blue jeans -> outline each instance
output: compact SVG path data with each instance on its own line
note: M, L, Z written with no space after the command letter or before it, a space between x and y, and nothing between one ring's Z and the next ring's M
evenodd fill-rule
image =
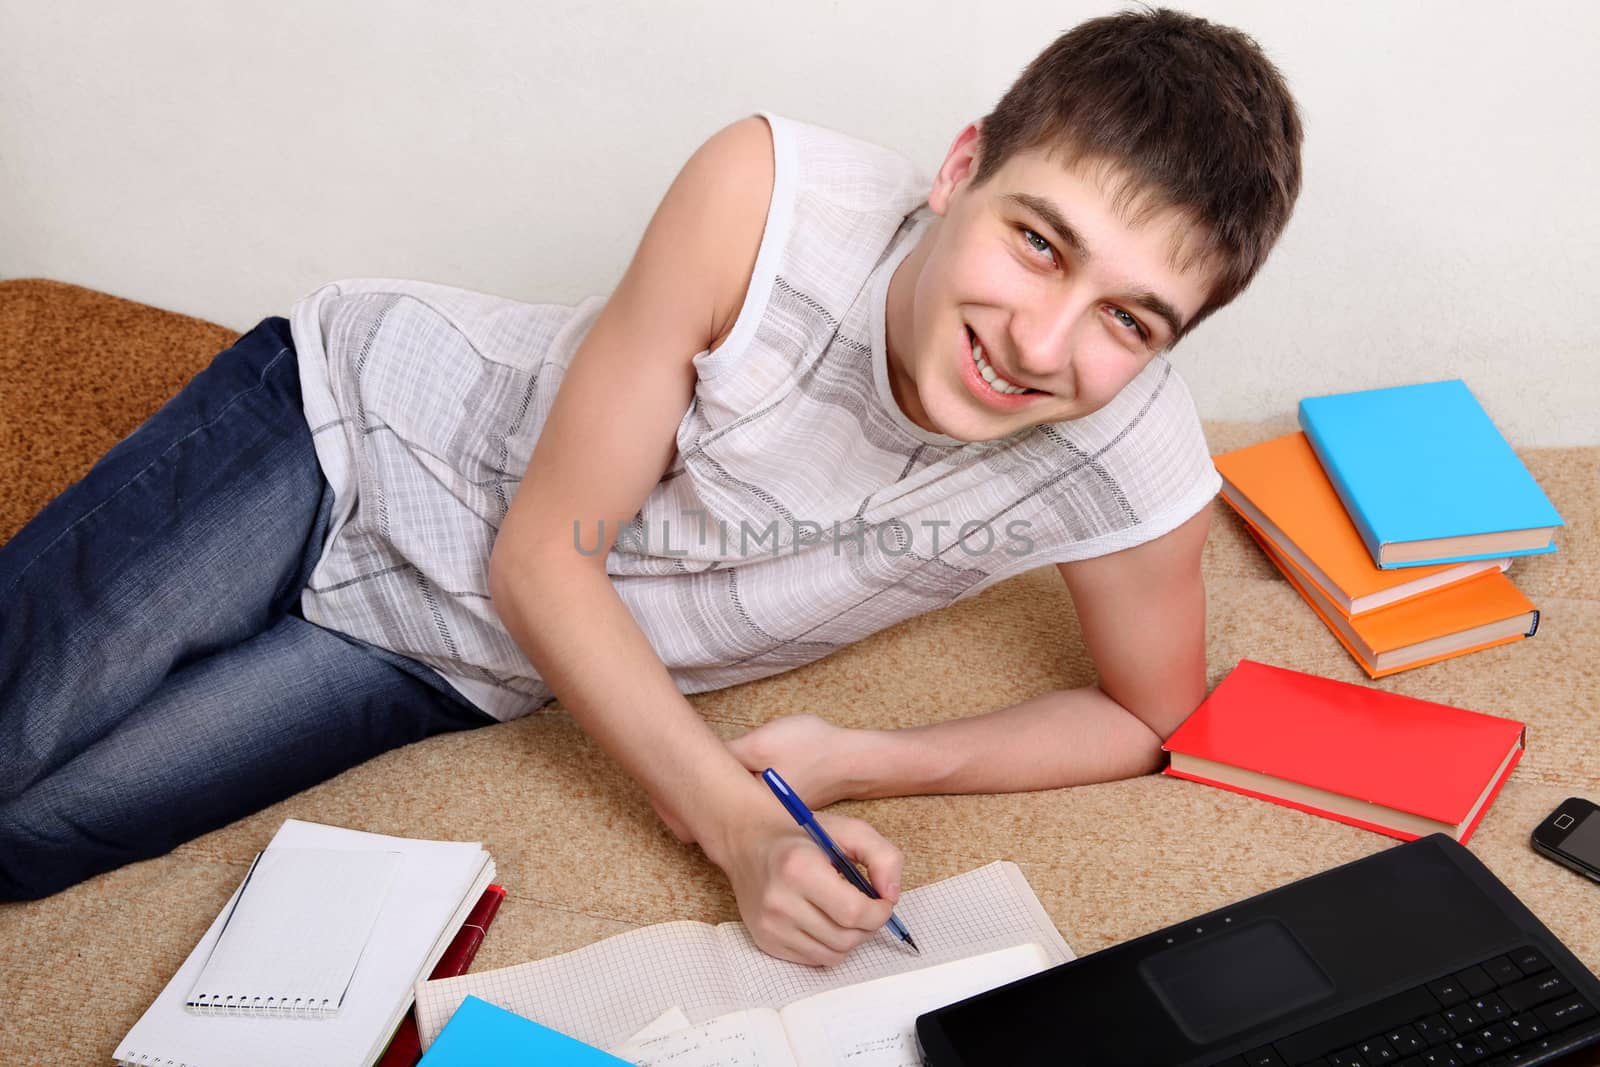
M317 561L332 502L303 414L295 353L285 319L268 319L245 335L0 549L0 899L35 899L127 862L158 855L395 747L433 734L492 722L423 665L308 622L298 614L299 595Z

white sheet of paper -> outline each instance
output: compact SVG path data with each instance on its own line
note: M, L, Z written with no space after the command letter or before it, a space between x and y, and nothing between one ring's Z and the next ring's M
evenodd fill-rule
M837 989L792 1003L780 1012L760 1008L730 1013L691 1027L630 1042L612 1051L615 1055L644 1067L772 1067L791 1063L799 1067L920 1067L921 1059L915 1036L915 1019L923 1013L1042 970L1053 962L1045 949L1036 944L1027 944Z
M1030 943L829 992L790 1005L780 1014L799 1067L842 1064L851 1067L921 1067L922 1060L915 1034L917 1016L1045 969L1052 961L1041 947Z
M693 1026L630 1044L614 1051L618 1057L642 1067L787 1067L794 1063L777 1012L767 1009L733 1013Z
M628 1039L624 1044L631 1045L641 1043L650 1039L691 1027L692 1023L681 1007L675 1006L668 1009Z
M264 850L253 865L210 955L190 991L186 1004L190 1009L240 1012L337 1013L403 857L400 852L276 847Z

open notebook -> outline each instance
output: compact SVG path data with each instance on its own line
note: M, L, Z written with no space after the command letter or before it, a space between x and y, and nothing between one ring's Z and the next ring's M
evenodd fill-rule
M1074 958L1020 871L1013 863L1000 862L904 893L895 910L914 935L922 954L916 955L885 932L852 951L841 965L816 969L775 959L757 949L742 923L673 922L634 930L550 959L418 984L417 1019L425 1048L469 993L600 1048L620 1048L665 1012L678 1007L691 1026L750 1009L778 1009L820 993L1024 945L1037 945L1042 960L1034 970ZM989 983L995 986L1016 975L1008 974Z
M921 1058L914 1027L918 1016L1045 969L1052 962L1043 946L1030 943L831 990L789 1003L783 1009L759 1008L730 1013L701 1024L663 1033L656 1027L613 1051L635 1067L741 1067L750 1063L768 1067L919 1067Z

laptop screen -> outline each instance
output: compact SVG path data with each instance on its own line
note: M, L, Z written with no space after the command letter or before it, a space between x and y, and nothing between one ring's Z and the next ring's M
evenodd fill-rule
M958 1052L930 1062L957 1065L1086 1063L1101 1066L1208 1063L1212 1052L1262 1044L1512 948L1527 937L1516 920L1459 867L1445 848L1418 842L1346 865L1072 962L924 1016L940 1045Z

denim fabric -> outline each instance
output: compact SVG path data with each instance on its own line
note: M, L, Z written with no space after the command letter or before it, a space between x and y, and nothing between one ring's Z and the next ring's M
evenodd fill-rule
M0 549L0 900L39 897L130 861L158 855L392 748L432 734L491 722L425 666L304 621L298 614L298 597L317 559L332 503L301 408L296 358L286 320L267 319L220 355L176 396Z

